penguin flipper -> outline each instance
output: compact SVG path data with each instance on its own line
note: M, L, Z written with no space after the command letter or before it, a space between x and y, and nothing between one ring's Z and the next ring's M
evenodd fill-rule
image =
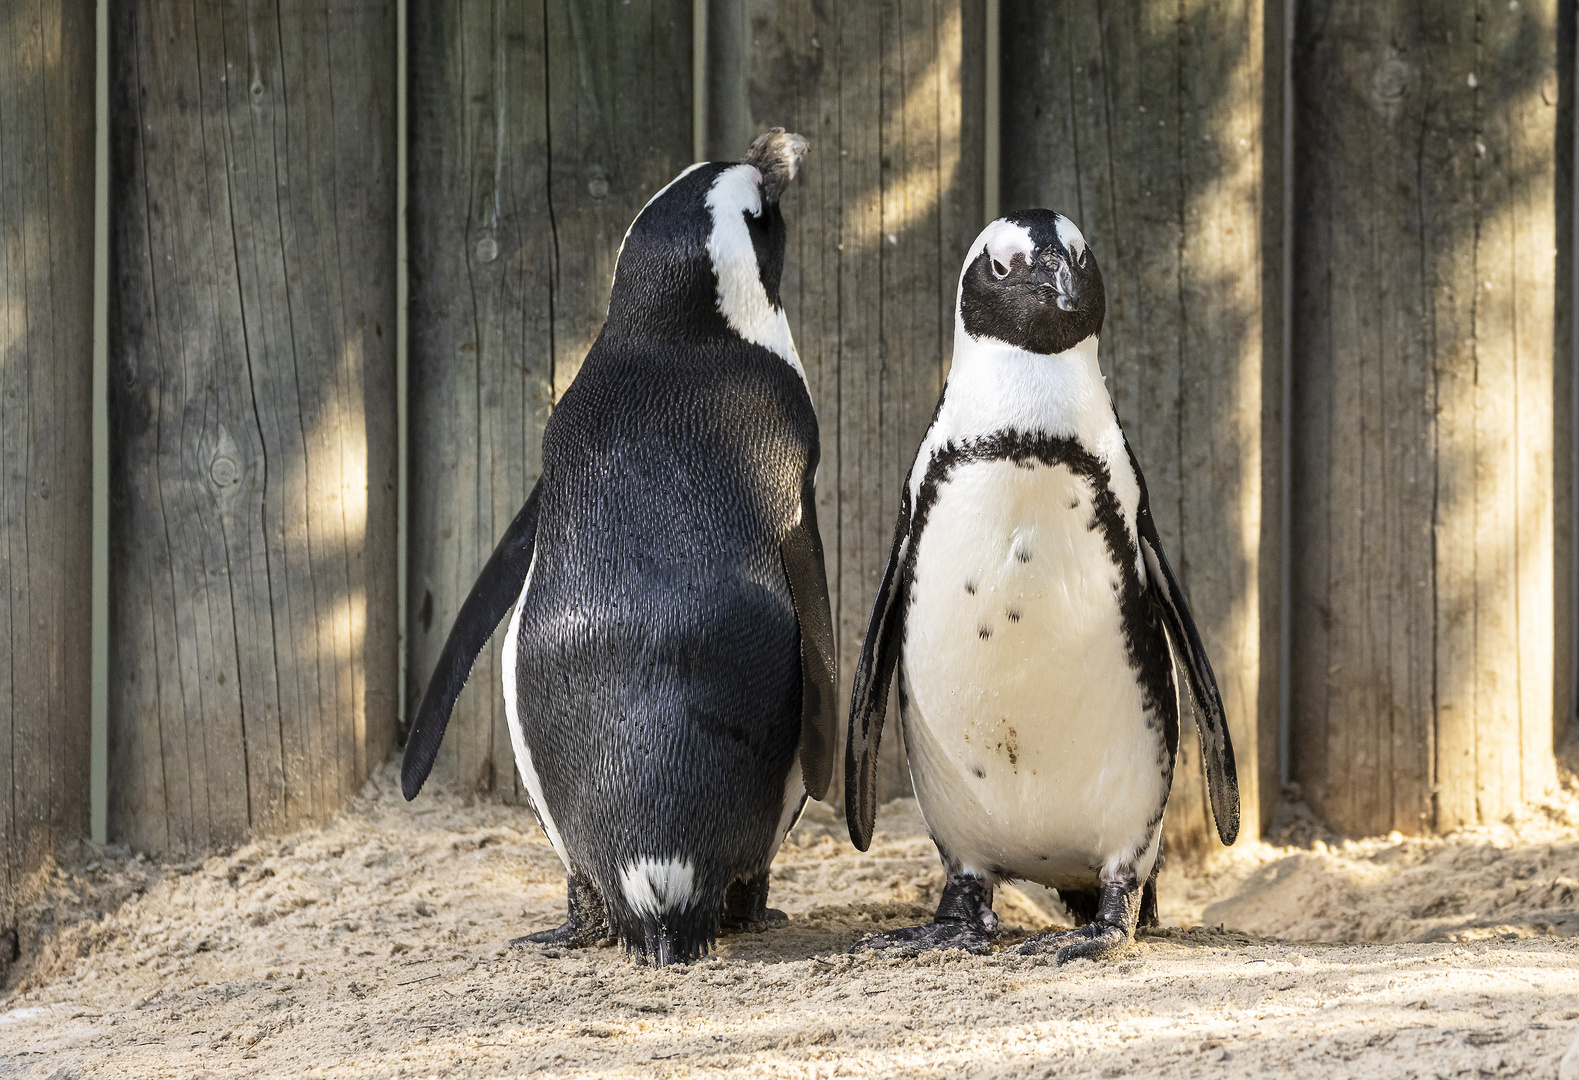
M801 520L789 530L781 544L781 557L790 587L800 635L802 683L802 715L799 750L804 786L809 796L820 801L826 795L833 771L837 716L837 672L831 611L824 556L816 519L814 490L810 479L816 469L813 463L803 490Z
M421 789L435 761L453 706L492 633L517 599L528 572L534 550L538 513L539 480L485 565L457 615L420 704L405 745L401 773L404 798L413 800Z
M876 820L876 769L889 689L898 660L902 636L905 590L902 571L909 552L911 511L908 487L903 495L891 554L878 591L854 679L845 758L846 815L852 843L861 851L869 849Z
M1234 844L1239 831L1240 805L1235 762L1225 711L1206 652L1181 588L1166 557L1140 481L1142 494L1137 517L1137 528L1150 583L1156 588L1161 610L1175 656L1186 673L1196 707L1196 718L1213 815L1220 840L1226 845Z

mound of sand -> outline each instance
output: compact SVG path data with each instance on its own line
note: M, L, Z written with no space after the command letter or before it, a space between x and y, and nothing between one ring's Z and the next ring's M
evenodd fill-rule
M883 806L872 851L856 853L827 808L812 806L776 861L771 902L791 914L788 928L721 939L716 955L693 965L651 971L611 946L580 951L507 947L509 939L562 919L563 875L555 856L526 811L431 789L413 805L400 800L393 768L384 768L353 805L326 827L257 842L199 863L166 865L91 846L41 876L25 924L24 955L0 1000L0 1076L503 1076L874 1075L893 1076L1178 1075L1209 1064L1214 1074L1552 1075L1579 1026L1579 949L1573 905L1579 850L1575 792L1499 826L1437 838L1335 842L1293 806L1275 842L1221 852L1199 868L1169 867L1160 890L1165 923L1114 963L1057 965L1004 952L976 959L958 953L907 960L844 952L865 933L929 918L943 879L913 801ZM1054 894L1030 886L999 890L1007 944L1063 915Z

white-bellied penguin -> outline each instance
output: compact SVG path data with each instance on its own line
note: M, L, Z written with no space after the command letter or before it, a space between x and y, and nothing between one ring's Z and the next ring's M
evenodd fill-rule
M860 944L872 948L986 950L998 923L990 907L995 882L1017 878L1056 888L1080 926L1029 938L1021 952L1056 951L1058 960L1108 955L1131 939L1145 905L1155 919L1155 874L1178 737L1179 703L1174 672L1181 671L1193 692L1212 809L1224 844L1238 834L1238 789L1229 734L1211 667L1153 521L1139 465L1123 434L1097 363L1106 296L1096 259L1073 221L1047 210L1029 210L991 222L969 250L959 285L953 365L905 486L892 551L878 593L854 682L846 760L846 808L852 840L865 851L874 827L876 762L890 681L897 667L901 724L917 798L948 875L934 923L878 935Z
M659 965L705 954L720 928L783 920L766 908L769 864L808 796L823 798L832 775L836 716L832 623L813 493L820 443L813 404L779 298L787 233L778 200L798 168L806 140L777 128L757 139L742 162L692 165L655 196L631 224L617 263L605 325L544 429L541 476L457 615L408 737L402 771L404 794L413 799L432 767L454 701L495 626L509 612L502 667L505 705L519 771L539 821L567 870L569 914L564 925L526 940L584 945L611 935Z

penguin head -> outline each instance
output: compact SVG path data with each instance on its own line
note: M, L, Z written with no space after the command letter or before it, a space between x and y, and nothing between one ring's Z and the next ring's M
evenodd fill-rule
M604 334L617 336L628 334L698 344L729 332L766 347L798 366L782 309L779 290L787 234L778 201L796 173L807 146L806 139L776 127L757 138L743 160L734 163L704 162L689 167L651 199L629 228L617 262Z
M1100 270L1078 227L1067 217L1044 209L1030 209L999 218L988 225L973 244L963 270L959 290L958 319L965 333L976 339L990 338L1037 354L1056 355L1101 332L1105 313L1105 294Z

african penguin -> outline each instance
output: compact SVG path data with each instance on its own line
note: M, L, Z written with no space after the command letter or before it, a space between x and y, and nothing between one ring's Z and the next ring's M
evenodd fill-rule
M482 646L508 611L502 681L513 749L532 807L567 871L568 915L565 925L523 939L580 945L612 935L658 966L708 952L719 929L783 920L766 907L769 864L808 796L823 798L832 775L836 716L832 623L813 494L820 440L813 404L779 298L787 229L778 203L806 148L805 139L776 128L756 140L743 162L694 164L653 197L631 225L619 254L605 325L544 429L541 476L460 610L416 717L402 762L403 793L413 799L431 769L450 711Z
M970 248L959 284L953 369L903 490L891 556L879 589L854 681L846 759L846 808L852 840L865 851L874 826L876 761L890 679L897 668L902 732L918 801L946 868L947 883L933 924L876 935L860 946L913 952L941 947L985 951L998 922L990 909L995 882L1013 878L1057 888L1082 926L1030 938L1020 952L1056 951L1058 961L1108 955L1131 939L1155 872L1178 735L1177 669L1185 672L1194 695L1213 811L1222 840L1232 844L1238 829L1238 791L1229 734L1210 665L1150 514L1144 479L1120 428L1097 361L1106 297L1095 257L1070 219L1038 208L993 221Z

